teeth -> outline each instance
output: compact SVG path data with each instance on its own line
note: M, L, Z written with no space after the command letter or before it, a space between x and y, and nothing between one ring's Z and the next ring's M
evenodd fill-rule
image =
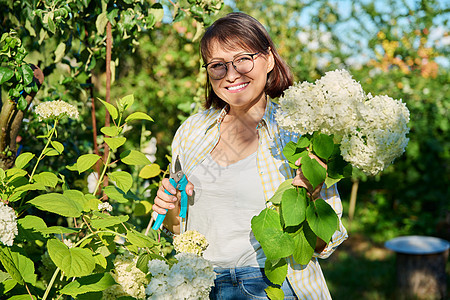
M248 85L248 83L246 83L236 86L231 87L227 87L228 90L233 90L231 91L236 90L242 88Z

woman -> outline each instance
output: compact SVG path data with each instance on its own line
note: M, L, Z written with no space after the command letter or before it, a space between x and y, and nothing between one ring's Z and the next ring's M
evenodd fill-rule
M335 186L324 190L320 185L314 190L300 172L295 175L282 154L283 145L298 137L279 128L274 117L277 106L269 99L280 96L292 83L292 76L288 67L278 54L272 41L265 29L257 20L243 13L231 13L215 22L205 33L201 41L201 54L208 74L205 110L187 119L177 131L172 145L173 157L179 156L184 171L189 181L186 191L190 198L187 219L179 219L179 197L167 178L163 180L153 206L155 213L164 214L168 211L163 225L173 233L193 229L205 235L210 244L203 256L214 264L217 276L211 299L268 299L264 290L270 283L264 275L265 256L259 244L255 239L251 230L251 219L267 206L271 197L282 182L295 176L293 185L307 187L316 199L320 196L333 207L340 217L342 212L342 206ZM322 240L317 243L316 254L308 265L300 265L289 259L288 279L282 286L286 299L331 299L316 257L326 258L348 236L340 223L340 230L336 232L328 246ZM172 195L165 194L164 189L168 190Z

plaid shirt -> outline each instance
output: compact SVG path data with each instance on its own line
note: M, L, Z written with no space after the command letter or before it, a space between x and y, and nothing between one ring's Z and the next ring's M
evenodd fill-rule
M271 206L269 200L282 182L295 176L295 171L288 164L282 153L283 147L290 141L298 140L298 135L280 128L277 124L275 118L275 113L278 107L275 103L268 100L264 116L257 127L259 138L259 146L257 152L257 164L264 191L266 206ZM172 143L172 153L173 157L179 156L183 170L188 178L196 166L198 166L212 150L219 141L220 131L220 125L227 113L227 108L221 110L213 109L205 110L188 118L179 128ZM326 248L319 254L315 253L308 265L298 265L290 256L289 260L288 279L299 299L331 299L328 289L317 258L326 258L348 237L347 233L340 220L342 213L342 204L335 184L328 189L324 187L321 192L321 197L333 207L339 217L340 231L336 231ZM181 232L186 226L186 219L183 219Z

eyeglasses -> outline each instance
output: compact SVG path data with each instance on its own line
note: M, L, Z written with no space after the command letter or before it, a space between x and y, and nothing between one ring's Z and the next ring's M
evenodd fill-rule
M207 72L211 79L216 80L222 79L226 76L228 69L228 63L231 63L236 71L241 74L246 74L253 70L254 66L254 60L257 55L262 52L258 52L253 54L243 54L238 56L231 61L226 62L220 61L214 61L203 65L204 68L206 68Z

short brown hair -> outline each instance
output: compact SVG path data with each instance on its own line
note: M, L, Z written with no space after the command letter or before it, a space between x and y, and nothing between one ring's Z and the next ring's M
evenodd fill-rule
M211 57L211 46L213 42L217 42L227 49L235 49L240 48L257 52L269 53L271 50L274 58L274 67L272 71L268 73L265 89L265 93L273 98L281 96L284 90L293 84L293 77L289 67L284 61L278 53L272 40L262 24L252 17L244 13L235 12L227 15L215 21L206 31L200 42L200 48L203 61L206 63L208 57ZM221 109L227 104L217 96L212 88L209 77L207 75L206 87L206 101L204 105L206 109L213 107Z

